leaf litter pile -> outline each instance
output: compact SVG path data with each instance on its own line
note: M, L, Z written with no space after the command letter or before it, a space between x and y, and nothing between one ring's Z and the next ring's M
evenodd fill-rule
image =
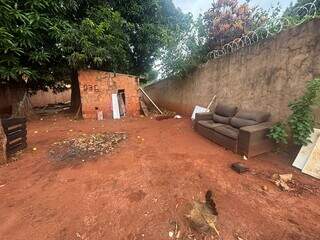
M87 134L83 134L77 137L59 142L54 143L50 149L49 154L51 158L58 161L62 161L80 159L92 158L100 155L107 154L113 151L117 146L121 142L127 138L127 134L120 132L116 132L112 133L107 133Z
M170 222L171 227L168 233L170 239L191 240L221 240L223 239L217 227L218 223L218 211L213 197L213 193L211 190L207 190L205 197L205 201L198 200L194 200L190 203L187 204L187 209L183 210L183 214L184 218L177 221L175 220Z

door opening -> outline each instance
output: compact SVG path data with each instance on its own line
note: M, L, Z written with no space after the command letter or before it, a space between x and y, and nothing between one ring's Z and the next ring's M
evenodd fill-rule
M126 106L125 106L126 104L125 91L124 89L120 89L120 91L119 89L117 93L118 97L118 101L119 105L120 116L125 116L126 112Z

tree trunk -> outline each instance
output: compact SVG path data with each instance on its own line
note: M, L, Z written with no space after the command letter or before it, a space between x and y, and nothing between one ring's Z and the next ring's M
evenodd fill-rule
M13 106L12 115L14 117L25 117L28 119L29 119L36 115L35 114L33 110L33 106L32 106L30 98L28 93L26 89L25 91L22 98ZM21 95L22 97L22 94Z
M71 110L76 113L81 108L81 104L80 87L78 78L78 74L77 70L73 70L71 74Z
M24 83L22 83L14 87L13 86L9 88L12 93L11 99L12 105L12 116L15 117L25 117L29 119L33 117L35 115L28 91L28 86Z

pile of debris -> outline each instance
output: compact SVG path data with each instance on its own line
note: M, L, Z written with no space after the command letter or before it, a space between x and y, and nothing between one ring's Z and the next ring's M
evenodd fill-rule
M309 193L319 195L320 193L320 189L318 186L314 186L307 184L305 184L297 180L294 180L292 174L273 174L271 178L271 179L280 190L288 192L293 192L296 194L300 195L304 193Z
M211 190L207 190L205 197L205 201L199 201L193 200L191 204L186 204L187 208L183 210L183 219L171 221L169 222L171 226L168 234L170 239L191 240L204 239L221 240L222 238L217 228L218 220L218 213L217 209L216 204L213 198L213 194ZM177 204L176 208L179 206ZM178 221L181 223L179 225Z
M71 108L71 103L69 102L67 102L65 103L49 104L43 107L36 107L33 109L36 114L41 116L45 116L57 114L62 112L66 112L70 110Z
M220 240L220 234L216 226L217 225L218 213L216 206L216 205L213 199L213 195L212 191L208 190L205 197L205 202L194 201L193 206L189 214L187 215L186 216L189 221L191 228L195 230L199 233L214 235L218 236Z
M154 118L159 121L169 119L175 118L177 119L181 119L182 117L175 112L170 111L166 110L161 110L145 91L141 88L140 89L140 90L142 94L140 96L140 103L141 109L145 117L154 117ZM147 101L151 104L146 104L146 102Z
M295 188L293 188L294 183L293 176L292 174L273 174L272 179L272 180L276 185L279 188L283 191L291 191Z
M50 157L55 160L61 161L78 159L82 159L82 161L85 161L84 158L91 158L98 155L101 155L112 152L120 142L126 139L127 137L126 133L118 132L113 133L100 133L88 135L87 134L83 134L75 138L70 139L59 142L54 143L51 148L49 152Z

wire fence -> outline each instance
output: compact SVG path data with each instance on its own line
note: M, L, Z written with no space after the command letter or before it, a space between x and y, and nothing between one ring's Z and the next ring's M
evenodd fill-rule
M220 58L226 55L231 54L245 47L254 45L260 41L274 36L286 29L293 26L297 26L307 21L316 17L317 13L320 9L317 9L317 5L319 5L320 0L316 0L296 8L291 12L290 16L286 16L269 21L268 23L258 28L254 31L248 33L239 38L237 38L230 42L226 44L220 49L216 49L208 53L208 57L212 59Z

